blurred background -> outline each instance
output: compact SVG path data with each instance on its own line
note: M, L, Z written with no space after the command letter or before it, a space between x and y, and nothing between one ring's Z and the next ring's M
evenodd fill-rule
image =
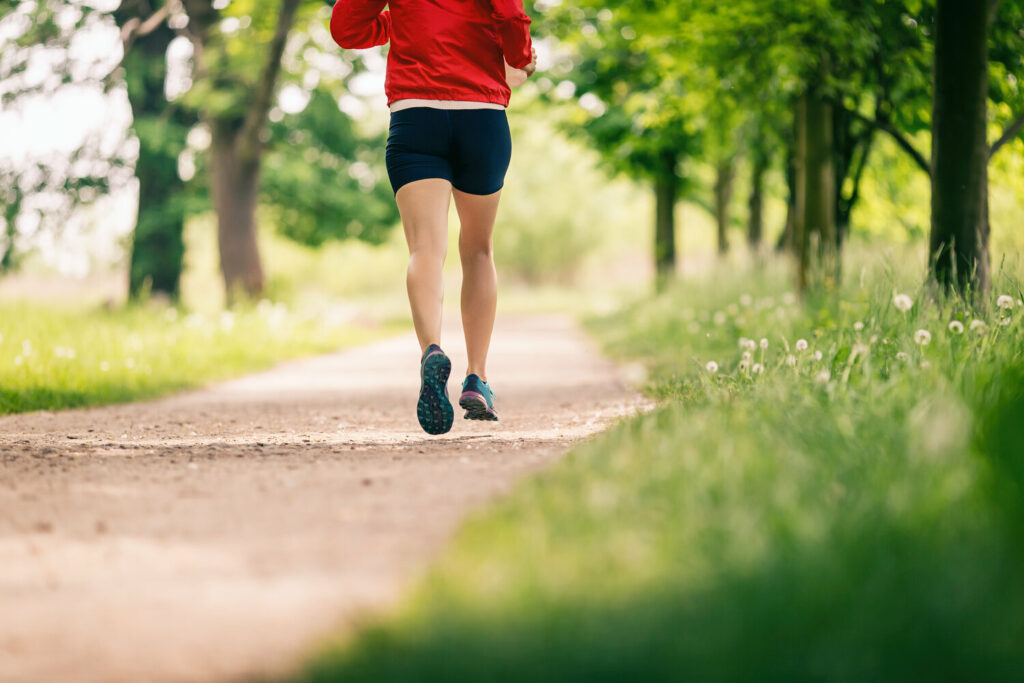
M323 2L132 0L29 0L4 4L0 18L0 197L0 295L4 300L39 299L117 306L135 300L170 301L190 310L218 310L231 301L268 299L301 306L401 294L405 250L382 160L388 116L383 91L386 50L340 51L326 30L331 7ZM836 223L842 244L907 246L924 263L929 225L929 73L928 3L835 3L833 8L793 7L788 17L771 3L749 3L733 11L640 7L641 4L528 2L540 53L539 73L515 94L510 112L516 151L495 239L499 270L506 285L588 292L649 287L657 267L692 275L720 260L741 262L785 249L793 155L793 103L807 86L807 73L821 74L834 121ZM989 180L992 262L1018 254L1024 242L1024 143L1017 134L991 160ZM1010 7L994 30L990 119L994 138L1021 108L1019 33L1012 31L1020 7ZM809 23L815 10L825 12L831 34L812 36ZM401 296L389 312L402 316Z

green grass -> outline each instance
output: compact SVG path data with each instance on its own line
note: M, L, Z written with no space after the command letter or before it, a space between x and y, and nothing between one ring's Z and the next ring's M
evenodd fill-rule
M142 399L197 386L271 365L278 360L332 350L368 340L398 328L394 325L362 326L342 321L337 312L314 316L292 313L284 306L265 302L251 309L213 314L183 314L174 308L137 306L111 310L66 308L36 303L0 303L0 414L40 410L51 410Z
M954 302L930 303L924 289L893 268L849 269L842 295L799 303L787 294L788 273L772 266L753 274L719 273L589 322L615 357L642 362L650 371L648 389L663 405L589 442L469 523L402 607L322 651L297 678L310 681L483 681L1012 680L1024 670L1024 327L1019 284L1004 275L996 279L994 295L976 313ZM739 339L768 340L745 361ZM896 292L910 295L915 305L904 313L893 304ZM995 293L1012 295L1013 309L995 308ZM931 333L927 346L914 342L918 329ZM966 327L962 334L948 327L953 319Z

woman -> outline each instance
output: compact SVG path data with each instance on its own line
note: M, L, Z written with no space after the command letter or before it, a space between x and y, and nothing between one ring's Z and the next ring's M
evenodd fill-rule
M459 248L463 271L461 310L469 363L460 400L466 419L497 420L493 393L487 381L486 360L495 318L497 285L492 253L492 233L501 192L511 156L511 140L505 111L510 99L509 79L521 82L535 71L536 61L522 0L390 0L390 11L383 11L388 0L337 0L330 23L332 37L342 48L357 49L390 43L385 87L391 115L386 161L410 252L406 281L414 325L421 348L421 388L416 411L421 427L431 435L449 432L455 415L446 389L452 363L440 348L442 305L442 268L446 253L448 211L453 195L460 220Z

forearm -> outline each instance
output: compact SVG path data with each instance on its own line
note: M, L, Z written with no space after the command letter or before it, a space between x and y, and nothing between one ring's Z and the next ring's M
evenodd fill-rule
M492 0L492 17L495 23L505 60L511 66L518 69L522 69L532 61L532 41L529 28L532 20L523 11L522 0Z
M330 32L335 41L340 47L348 49L361 49L385 44L390 40L391 26L390 12L382 11L387 4L387 0L338 0L333 8L330 24Z

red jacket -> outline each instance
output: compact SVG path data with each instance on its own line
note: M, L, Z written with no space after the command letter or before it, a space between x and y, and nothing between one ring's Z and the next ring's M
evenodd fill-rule
M420 99L483 102L508 106L511 92L505 78L504 60L516 68L524 68L532 59L532 45L529 31L530 19L524 12L521 0L389 0L338 0L334 6L330 23L331 34L340 47L348 49L362 49L391 42L385 87L389 105L401 99ZM389 3L391 11L382 11Z

